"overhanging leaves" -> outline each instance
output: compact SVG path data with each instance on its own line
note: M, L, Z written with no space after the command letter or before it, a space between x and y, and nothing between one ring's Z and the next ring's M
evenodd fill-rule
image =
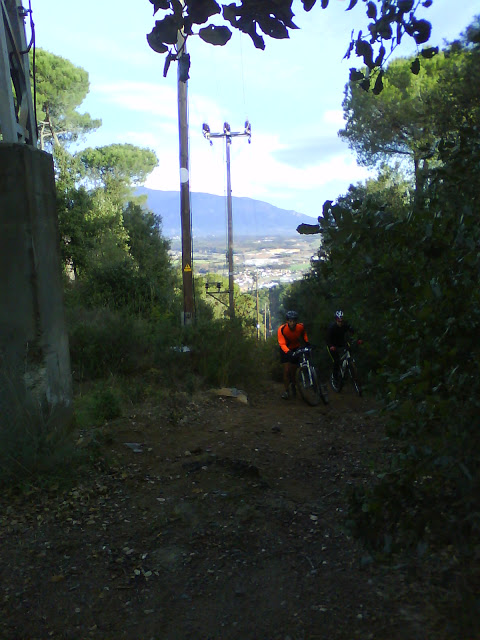
M148 39L151 48L161 53L168 51L168 45L175 44L177 31L182 31L186 37L196 34L195 25L205 25L208 30L200 34L201 39L210 44L223 46L228 40L224 25L208 24L211 18L221 13L223 20L231 26L250 36L255 47L264 50L265 42L259 31L274 39L288 39L290 29L298 29L293 21L292 0L237 0L221 6L217 0L187 0L183 3L178 0L150 0L156 12L160 10L172 10L173 14L160 21ZM385 40L391 40L390 53L399 45L405 33L415 40L416 45L426 42L430 38L431 28L429 21L415 19L415 12L420 3L413 0L363 0L366 16L369 20L368 29L359 30L356 36L352 31L351 42L344 58L350 58L353 49L371 71L381 69L386 59ZM309 11L314 7L316 0L301 0L304 10ZM350 11L358 4L358 0L349 0L346 10ZM329 5L328 0L320 0L319 5L325 10ZM424 58L433 55L433 49L429 49ZM431 4L430 0L425 0L422 5L427 7ZM230 28L226 28L231 35Z

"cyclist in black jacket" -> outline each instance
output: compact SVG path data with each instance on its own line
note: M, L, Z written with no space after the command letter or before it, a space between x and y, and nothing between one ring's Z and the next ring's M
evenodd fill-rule
M354 334L354 329L350 324L344 320L344 314L342 310L337 310L335 313L335 321L328 326L327 333L327 348L330 356L333 362L333 374L336 379L339 372L339 359L338 348L344 347L347 334Z

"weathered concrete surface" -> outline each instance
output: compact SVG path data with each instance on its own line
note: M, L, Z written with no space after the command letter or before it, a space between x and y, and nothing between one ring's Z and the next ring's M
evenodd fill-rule
M9 423L23 415L40 416L51 429L61 426L70 419L72 408L72 392L68 340L65 322L56 212L53 163L51 155L22 144L0 143L0 419L2 424Z

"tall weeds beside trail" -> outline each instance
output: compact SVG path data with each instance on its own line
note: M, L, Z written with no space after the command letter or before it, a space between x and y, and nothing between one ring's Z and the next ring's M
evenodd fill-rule
M79 460L79 452L75 449L72 425L58 426L58 421L53 421L52 416L46 418L40 405L27 408L19 401L14 409L8 413L2 411L2 419L0 427L0 487L37 487L61 479L68 480L74 467L72 463Z

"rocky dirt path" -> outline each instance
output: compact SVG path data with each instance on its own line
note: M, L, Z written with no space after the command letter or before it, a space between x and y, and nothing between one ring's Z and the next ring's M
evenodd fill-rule
M66 639L245 640L435 640L443 637L428 617L419 580L405 575L401 568L379 567L360 545L344 533L345 489L351 483L372 483L371 463L383 455L386 447L380 422L370 412L373 402L353 396L346 388L340 396L332 396L330 406L309 407L300 400L280 401L281 385L272 384L256 391L245 405L233 398L204 394L193 399L178 395L166 404L137 406L130 415L83 436L78 445L95 452L97 463L68 490L33 491L29 496L1 496L0 539L0 637L4 640Z

